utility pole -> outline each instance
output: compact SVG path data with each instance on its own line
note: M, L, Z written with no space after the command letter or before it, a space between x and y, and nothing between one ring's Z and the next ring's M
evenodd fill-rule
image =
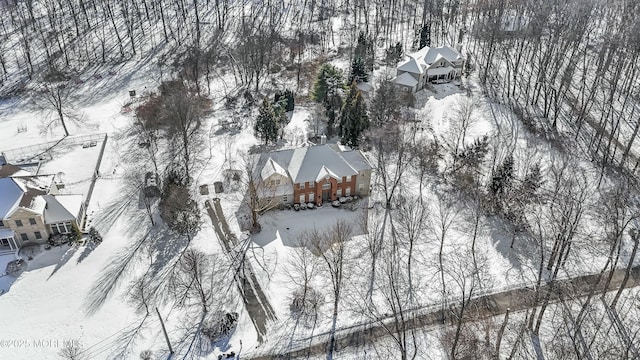
M164 335L166 341L170 352L170 354L174 354L174 352L171 345L164 323L157 307L156 306L156 311L160 321Z

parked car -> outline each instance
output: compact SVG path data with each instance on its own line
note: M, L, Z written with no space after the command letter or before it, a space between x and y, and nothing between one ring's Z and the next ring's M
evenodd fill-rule
M312 202L308 202L310 203L307 203L307 208L310 209L314 209L315 207L315 206Z
M298 204L294 204L293 207L295 211L299 211L300 209L300 205Z
M341 206L341 202L338 200L336 200L332 202L332 206L335 207L339 207Z
M302 210L306 210L307 208L307 207L306 203L301 203L300 205L300 209Z

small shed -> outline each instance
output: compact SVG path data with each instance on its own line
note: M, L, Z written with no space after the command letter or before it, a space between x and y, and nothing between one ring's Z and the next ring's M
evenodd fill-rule
M224 190L223 183L219 181L215 182L214 183L215 193L222 193Z

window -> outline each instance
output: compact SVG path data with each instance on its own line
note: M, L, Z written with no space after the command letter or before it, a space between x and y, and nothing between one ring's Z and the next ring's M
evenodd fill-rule
M9 244L8 239L0 239L0 244L4 246L9 246Z
M22 227L23 225L22 221L20 220L16 220L15 223L16 221L16 226L18 227Z
M336 196L340 197L342 196L342 192L340 188L338 188L336 194Z
M36 221L35 218L29 218L29 221L30 225L36 225Z
M270 181L271 185L279 185L280 183L280 179L275 179L277 180L272 180Z
M309 194L309 202L313 202L315 197L315 195L313 192Z
M304 182L300 184L299 187L300 189L304 189L305 187L305 183Z
M71 222L67 221L68 222L53 224L51 226L51 231L52 231L54 235L61 234L65 234L70 233L72 229Z
M29 240L27 235L26 233L22 233L20 234L22 241L27 241Z
M309 187L315 187L315 181L311 181L310 183L309 181Z
M299 197L299 203L304 203L305 201L305 194L300 194Z
M345 196L350 196L350 187L346 187L345 192Z
M37 231L35 232L34 233L36 239L41 239L42 237L41 233L39 231Z
M325 190L329 189L331 188L331 184L330 183L326 183L322 185L322 189Z
M351 176L346 176L346 182L351 182Z
M0 220L0 227L4 227L4 224L2 220Z
M286 194L282 196L282 199L283 203L287 203L287 196Z

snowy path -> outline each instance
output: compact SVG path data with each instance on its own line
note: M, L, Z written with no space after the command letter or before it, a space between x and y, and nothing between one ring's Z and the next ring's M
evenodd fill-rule
M276 320L275 313L259 284L249 263L246 261L242 261L235 277L236 282L239 292L242 296L247 311L256 329L258 336L258 342L262 343L267 334L267 321ZM234 249L238 245L235 237L230 231L225 219L218 199L214 199L214 207L212 207L210 201L206 201L205 205L209 216L219 239L223 244L234 265L238 259L234 259L234 254L243 255Z

